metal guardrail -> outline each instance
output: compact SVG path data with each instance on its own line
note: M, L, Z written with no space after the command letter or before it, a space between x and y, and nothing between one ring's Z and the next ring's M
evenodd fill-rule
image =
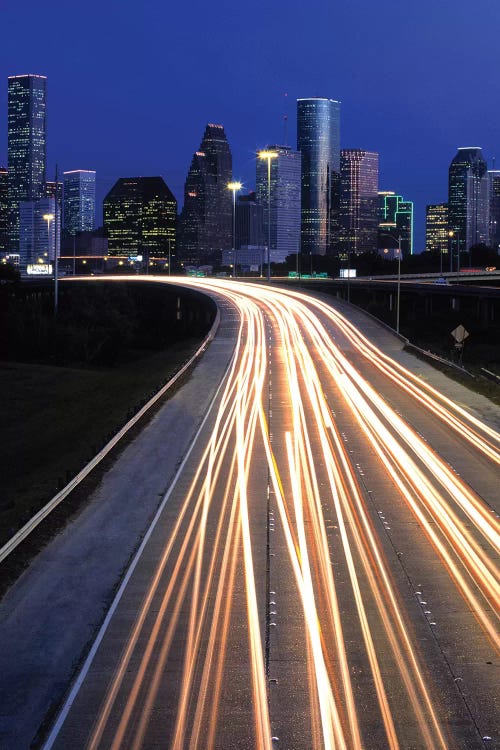
M483 376L500 385L500 376L487 369L483 367L481 369L481 373Z
M474 379L476 376L461 366L428 350L425 350L413 344L409 342L405 345L405 349L415 352L424 359L427 359L438 362L444 366L457 371L462 374Z
M188 361L119 431L89 463L58 493L0 548L0 563L7 558L52 511L74 490L113 449L118 443L140 420L167 392L193 364L205 349L208 344L214 337L220 322L220 314L218 309L216 318L209 332L195 353Z

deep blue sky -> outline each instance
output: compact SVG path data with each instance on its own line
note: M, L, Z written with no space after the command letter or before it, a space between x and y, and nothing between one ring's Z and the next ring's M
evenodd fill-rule
M425 203L447 201L447 170L457 146L479 145L489 162L496 156L500 168L500 71L499 58L500 0L299 0L233 1L169 0L88 0L82 4L66 0L0 0L0 164L7 162L7 75L37 73L48 75L48 178L57 160L60 169L96 169L100 200L119 176L161 174L181 204L185 176L207 122L223 123L233 154L234 176L251 189L255 178L255 150L271 142L282 142L286 91L289 145L296 145L296 98L318 95L342 100L341 147L359 147L380 152L380 189L392 189L415 201L416 252L424 247Z

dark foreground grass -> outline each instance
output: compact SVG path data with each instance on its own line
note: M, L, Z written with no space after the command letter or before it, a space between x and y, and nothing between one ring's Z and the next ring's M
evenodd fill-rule
M125 365L110 369L79 369L33 364L0 362L0 439L1 451L0 508L0 545L6 541L88 462L148 398L170 379L199 346L199 339L190 339L160 352L151 353Z

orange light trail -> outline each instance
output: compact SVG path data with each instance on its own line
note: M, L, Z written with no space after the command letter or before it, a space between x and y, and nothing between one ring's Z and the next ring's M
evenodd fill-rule
M303 623L304 660L311 711L309 747L313 750L357 750L367 746L351 660L350 630L358 632L370 678L372 701L384 732L386 748L405 748L405 715L411 715L420 748L442 750L449 746L426 666L421 660L413 627L396 590L386 552L362 486L331 409L330 398L338 398L348 411L385 478L389 478L400 512L417 521L434 555L493 646L500 650L498 624L500 593L497 559L500 548L499 524L491 509L354 366L332 338L333 328L379 373L493 465L500 464L500 435L377 349L345 317L320 300L295 292L223 280L163 279L204 290L227 300L239 316L235 350L218 399L208 442L199 459L144 596L91 733L87 748L143 749L149 724L171 664L179 659L172 644L182 628L182 660L178 673L176 716L169 746L174 750L216 750L224 721L223 689L236 601L245 608L245 653L248 660L247 691L255 748L273 750L272 727L264 652L266 613L262 611L262 584L257 575L257 530L269 522L264 491L260 501L253 495L257 471L272 496L287 557L281 564L290 567ZM280 383L279 395L285 415L281 424L269 406L269 384ZM352 602L351 621L345 617L344 596ZM389 675L397 686L398 701L388 686ZM135 660L137 669L131 681L126 675ZM334 520L335 535L329 532L328 517Z

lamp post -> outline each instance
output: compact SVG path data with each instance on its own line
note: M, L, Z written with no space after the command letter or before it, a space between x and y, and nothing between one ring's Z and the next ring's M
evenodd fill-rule
M398 264L397 287L396 314L396 332L399 336L400 326L400 299L401 277L401 258L402 252L401 245L402 239L401 235L398 235L398 251L397 249L398 257ZM388 233L381 233L393 239L395 239L393 235Z
M398 237L398 273L397 296L397 302L396 325L396 331L399 336L400 320L400 296L401 274L401 234Z
M453 251L453 239L455 232L450 230L448 233L448 237L450 238L449 243L450 263L450 273L452 273L452 269Z
M57 312L58 302L58 290L57 257L57 250L56 243L54 243L54 311ZM45 213L47 214L43 214L43 220L47 221L47 253L50 254L50 224L55 218L54 214L50 213Z
M50 213L46 213L48 214L44 214L42 218L47 222L47 252L49 255L50 251L50 224L54 219L54 214Z
M270 283L270 254L271 232L271 160L279 156L278 152L268 149L258 152L259 159L267 160L267 171L268 193L268 237L267 260L267 282Z
M235 227L235 220L236 198L236 194L242 187L242 183L236 181L228 182L227 188L232 191L233 195L233 209L232 220L233 218L232 227L233 231L232 232L233 258L234 263L233 274L233 278L236 278L237 273L236 250Z

